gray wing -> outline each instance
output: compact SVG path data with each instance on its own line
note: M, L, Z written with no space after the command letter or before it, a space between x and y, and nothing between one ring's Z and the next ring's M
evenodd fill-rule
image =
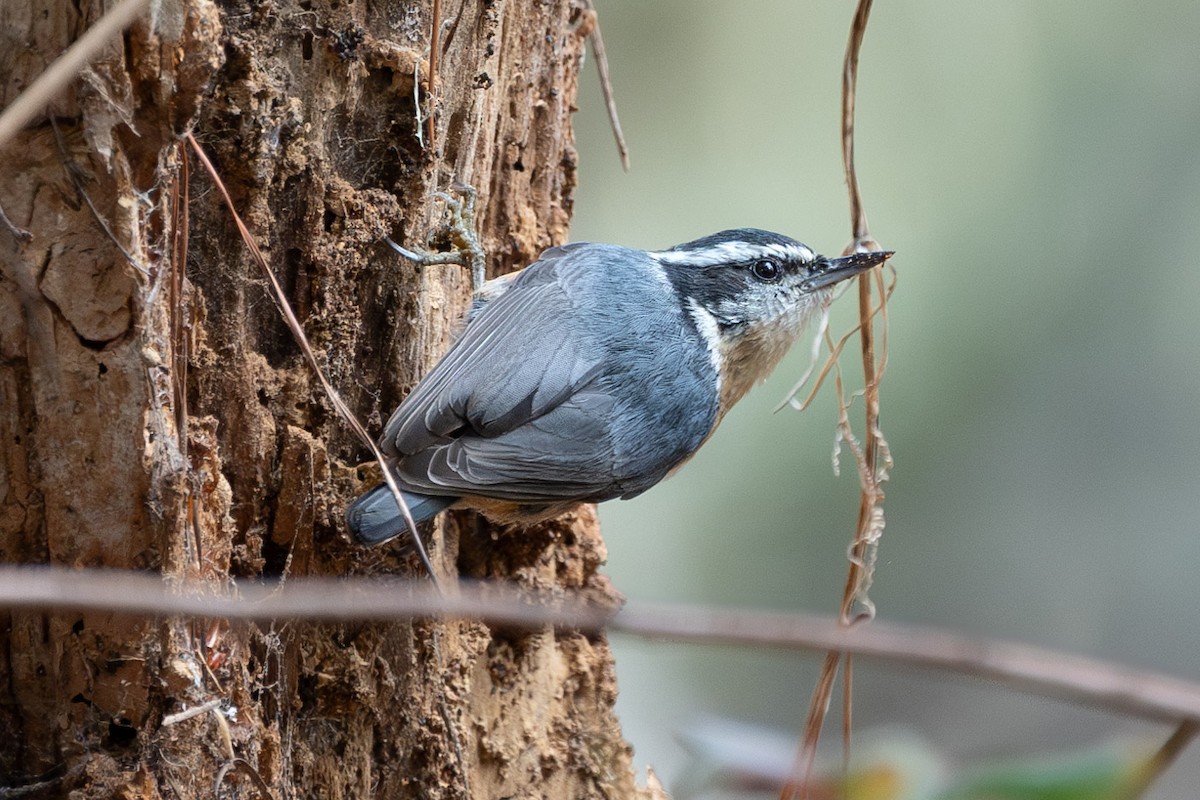
M609 432L613 403L604 375L602 348L586 338L573 309L559 261L570 251L557 248L546 253L473 316L459 340L404 401L386 424L381 445L395 460L395 472L408 487L438 492L447 490L534 502L587 498L614 493L613 445Z

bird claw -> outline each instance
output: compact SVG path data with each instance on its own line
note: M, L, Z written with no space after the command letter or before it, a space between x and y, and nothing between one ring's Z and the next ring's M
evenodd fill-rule
M475 231L476 222L475 211L477 192L474 187L456 181L450 188L450 192L437 191L431 194L432 198L443 201L449 218L444 228L454 249L446 252L434 252L404 248L389 237L384 237L384 241L403 257L421 265L453 264L471 268L472 291L477 293L486 281L486 255Z

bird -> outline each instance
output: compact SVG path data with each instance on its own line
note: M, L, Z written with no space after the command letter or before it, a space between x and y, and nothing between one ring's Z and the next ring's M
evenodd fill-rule
M416 524L452 508L471 508L498 523L528 525L557 516L580 504L636 497L675 471L705 443L734 404L769 375L810 320L830 304L835 284L882 264L893 253L877 250L828 259L793 238L757 228L725 230L663 250L650 251L608 244L578 242L549 248L523 270L488 281L478 290L460 336L389 417L378 444ZM345 512L349 530L362 544L376 545L405 533L407 526L386 483L356 498Z

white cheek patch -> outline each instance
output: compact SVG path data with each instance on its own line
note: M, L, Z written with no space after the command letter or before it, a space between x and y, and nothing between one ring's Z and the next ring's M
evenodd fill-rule
M688 312L695 324L706 344L711 363L716 373L719 393L721 382L721 372L722 366L720 349L721 341L719 326L715 316L692 298L688 298L687 302Z
M827 304L831 293L825 289L806 291L796 286L764 288L760 287L762 295L755 300L752 327L763 330L767 328L785 330L797 325L802 326L813 310ZM720 301L712 310L715 314L713 319L750 321L748 317L748 308L744 297Z

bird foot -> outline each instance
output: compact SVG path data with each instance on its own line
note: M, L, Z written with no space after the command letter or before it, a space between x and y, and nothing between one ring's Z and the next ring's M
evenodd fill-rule
M477 190L470 185L454 182L448 192L435 192L431 197L444 202L447 218L443 228L452 246L452 250L435 252L405 248L388 237L383 237L387 244L402 256L421 265L453 264L471 268L472 291L477 293L486 281L486 254L478 238L476 231L475 205L477 197Z

